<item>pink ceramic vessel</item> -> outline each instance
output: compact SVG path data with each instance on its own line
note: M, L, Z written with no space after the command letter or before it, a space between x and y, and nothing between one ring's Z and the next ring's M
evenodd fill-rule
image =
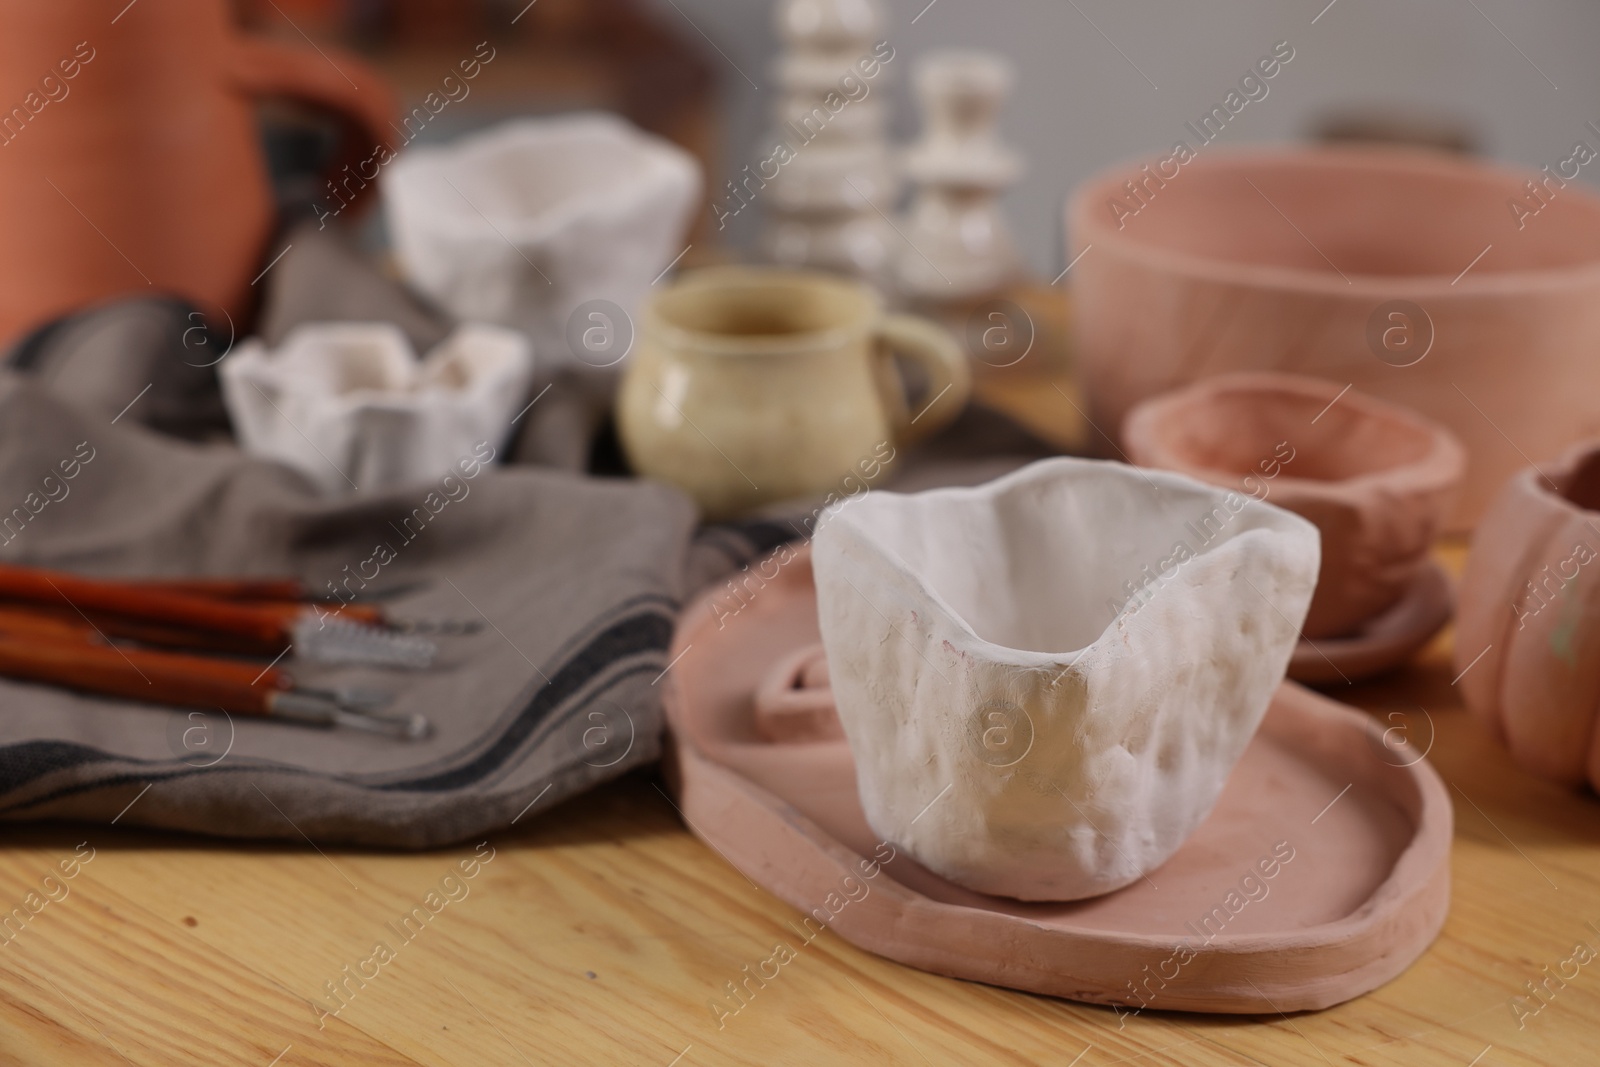
M1411 407L1452 429L1469 448L1468 475L1451 526L1464 529L1482 512L1495 489L1528 460L1548 459L1576 440L1600 433L1600 362L1591 355L1600 338L1600 197L1555 173L1523 172L1418 150L1330 148L1227 153L1205 149L1181 166L1173 160L1120 166L1079 186L1068 207L1073 290L1082 373L1095 424L1111 433L1138 400L1223 371L1284 370L1314 375Z
M1469 707L1492 725L1521 765L1548 778L1577 786L1585 781L1600 789L1600 734L1595 730L1600 711L1600 441L1589 441L1552 463L1518 472L1502 490L1475 533L1461 584L1455 654L1460 688Z
M1464 473L1466 451L1449 431L1402 408L1320 379L1280 374L1233 374L1215 377L1148 400L1135 407L1123 425L1124 447L1133 463L1175 471L1279 505L1313 522L1321 533L1322 559L1318 584L1303 631L1308 638L1345 637L1398 602L1418 579Z

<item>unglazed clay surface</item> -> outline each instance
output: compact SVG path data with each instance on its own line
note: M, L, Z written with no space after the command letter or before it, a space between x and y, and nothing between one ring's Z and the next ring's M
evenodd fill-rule
M1407 410L1321 379L1281 374L1230 374L1208 379L1145 401L1133 409L1123 427L1124 447L1133 463L1173 470L1272 502L1312 521L1321 533L1322 559L1318 585L1303 629L1307 638L1354 637L1364 624L1394 606L1416 584L1466 471L1466 451L1448 430Z
M1286 511L1173 474L1090 460L1044 460L982 487L902 495L877 492L825 518L813 544L821 628L840 717L857 762L862 804L873 829L943 876L981 892L1034 900L1072 900L1127 886L1168 858L1208 814L1282 678L1313 591L1319 556L1316 528Z
M451 473L459 461L476 455L480 461L501 445L528 391L534 363L525 338L515 331L484 324L462 324L418 361L402 331L388 322L304 324L291 331L276 351L253 338L219 368L224 395L239 441L247 451L296 467L329 495L378 491L437 479Z
M634 317L652 282L681 252L701 186L699 166L684 150L606 113L578 113L555 118L519 118L444 146L420 146L408 151L387 170L383 188L385 208L399 263L412 283L459 318L497 323L526 331L543 366L575 361L602 368L618 364L626 354L609 341L620 328L612 311L591 319L588 306L597 300L609 301ZM578 310L585 309L570 337L568 328ZM599 327L592 341L583 330Z
M368 63L333 45L241 35L230 5L198 0L145 6L137 18L112 18L96 0L54 0L0 8L0 98L9 102L0 127L0 147L8 148L0 178L0 342L9 347L23 330L120 297L161 293L181 297L195 307L193 322L245 335L263 288L255 283L283 244L257 110L266 99L280 98L319 108L341 142L317 150L332 162L312 193L319 205L366 189L379 150L395 143L396 93Z
M763 693L802 695L821 721L832 700L823 671L809 550L784 546L760 568L773 577L737 618L728 618L714 589L686 608L670 651L677 664L662 685L673 742L665 769L689 827L731 864L800 913L785 936L796 947L827 929L860 948L933 973L1126 1008L1274 1014L1327 1007L1377 987L1402 972L1430 944L1444 920L1449 902L1451 804L1444 786L1421 753L1368 716L1291 684L1281 685L1209 817L1166 864L1121 890L1083 901L1044 903L981 895L938 876L868 827L849 743L816 736L772 740L762 720Z
M1585 781L1600 789L1600 731L1595 730L1600 707L1600 441L1589 441L1554 462L1526 469L1509 481L1476 530L1462 579L1455 653L1460 688L1469 707L1495 729L1519 764L1548 778L1575 786Z
M1502 483L1530 457L1549 457L1595 431L1593 397L1600 388L1600 361L1587 356L1600 332L1600 196L1571 181L1522 229L1514 213L1540 172L1505 169L1460 155L1374 147L1231 151L1218 146L1178 168L1141 160L1116 167L1078 187L1069 206L1067 262L1093 245L1071 272L1079 363L1093 421L1112 434L1137 401L1211 375L1238 370L1295 370L1405 405L1450 428L1469 449L1468 472L1451 528L1468 530Z
M1296 647L1288 668L1288 677L1298 682L1339 687L1398 669L1426 646L1450 620L1454 611L1454 595L1450 577L1439 563L1429 559L1402 598L1349 636L1312 641L1303 638Z

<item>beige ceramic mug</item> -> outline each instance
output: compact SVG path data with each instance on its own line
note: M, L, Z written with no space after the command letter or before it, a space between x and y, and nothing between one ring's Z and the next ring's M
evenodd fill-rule
M651 300L644 313L637 349L622 382L618 403L618 432L635 472L682 487L697 501L708 519L729 518L770 502L841 490L841 483L905 445L947 424L965 407L972 381L964 352L945 329L918 317L885 313L875 292L864 284L829 274L740 266L695 271ZM929 382L918 412L911 413L891 353L908 358L924 366Z

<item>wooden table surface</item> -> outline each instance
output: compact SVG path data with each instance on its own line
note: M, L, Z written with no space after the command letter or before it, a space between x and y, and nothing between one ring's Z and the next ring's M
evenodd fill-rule
M1332 694L1432 743L1430 759L1449 785L1456 816L1453 908L1441 938L1407 973L1374 993L1317 1014L1217 1017L1149 1012L1120 1024L1113 1011L933 976L864 953L826 931L722 1028L710 1006L745 965L766 957L798 912L759 890L685 829L653 773L637 774L578 798L476 848L398 855L298 845L249 847L103 826L14 828L0 830L0 914L21 906L29 893L54 894L11 941L0 940L0 1064L187 1064L297 1067L310 1064L877 1064L1035 1063L1082 1067L1128 1064L1578 1065L1600 1062L1600 957L1572 972L1575 945L1600 946L1600 803L1524 775L1460 707L1444 634L1406 672ZM454 898L409 942L392 926L443 882ZM1520 1015L1512 1000L1561 967L1568 976ZM76 855L75 878L43 882ZM458 878L458 864L475 858L474 878Z

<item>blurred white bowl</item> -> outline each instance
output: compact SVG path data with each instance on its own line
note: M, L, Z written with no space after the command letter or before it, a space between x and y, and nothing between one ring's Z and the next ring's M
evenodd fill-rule
M383 183L385 211L398 259L409 281L458 317L524 329L547 366L571 361L603 366L619 363L625 351L570 352L566 331L573 312L588 301L608 300L633 317L651 283L682 251L702 186L698 164L688 153L607 113L585 113L553 119L517 119L445 146L408 149L388 170Z
M461 461L484 463L499 451L528 391L534 365L527 340L515 331L487 325L462 325L419 361L399 328L383 323L342 323L298 326L275 351L253 338L220 366L224 397L241 445L248 452L285 463L306 475L329 495L371 492L435 481L460 470Z

